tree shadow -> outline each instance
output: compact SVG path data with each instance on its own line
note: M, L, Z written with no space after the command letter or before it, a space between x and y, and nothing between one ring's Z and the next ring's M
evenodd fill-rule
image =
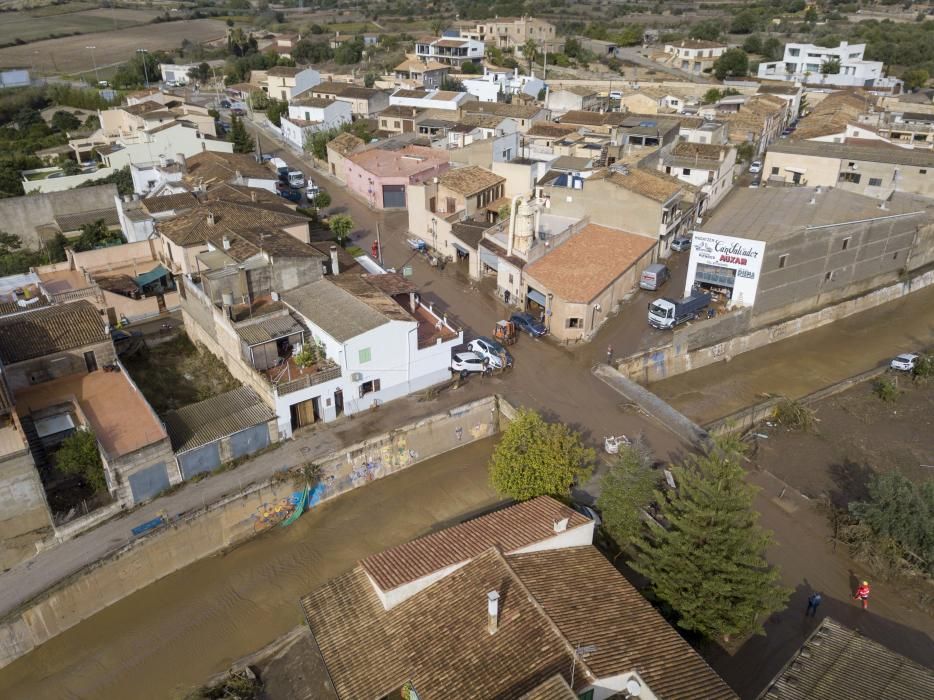
M927 667L934 665L934 649L929 636L920 631L882 617L869 610L864 611L858 602L852 600L848 591L845 598L833 598L826 590L822 591L822 601L814 617L806 617L807 601L814 589L805 579L794 590L785 609L769 617L764 626L765 634L751 637L732 653L718 644L712 642L702 650L708 661L741 698L756 698L774 679L824 617L829 617L898 653Z
M875 472L866 463L860 464L846 457L842 462L831 464L828 469L828 474L834 482L836 488L832 489L829 494L831 501L836 507L846 509L850 502L868 499L868 484Z

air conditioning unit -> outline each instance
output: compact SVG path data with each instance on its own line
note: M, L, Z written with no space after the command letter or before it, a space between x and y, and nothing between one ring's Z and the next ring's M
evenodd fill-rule
M351 374L351 380L354 382L359 382L363 380L363 375L359 372L355 372Z

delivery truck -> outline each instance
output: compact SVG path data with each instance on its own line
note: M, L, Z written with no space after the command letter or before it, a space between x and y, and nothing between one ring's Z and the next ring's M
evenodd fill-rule
M700 311L708 307L711 300L710 295L704 292L696 292L680 300L664 298L651 302L648 307L648 321L650 325L658 329L671 329L680 324L697 317Z

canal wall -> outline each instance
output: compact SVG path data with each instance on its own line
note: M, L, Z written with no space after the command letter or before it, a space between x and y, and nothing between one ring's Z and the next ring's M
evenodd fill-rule
M293 498L298 487L291 475L282 474L176 519L62 581L0 621L0 669L73 626L136 591L203 558L224 551L276 525L275 510ZM321 478L309 507L464 445L495 435L500 429L500 422L513 414L513 408L496 396L490 396L367 439L315 461L321 468Z
M934 284L934 270L930 270L911 279L878 289L862 296L846 300L805 315L744 332L742 328L748 314L743 312L714 319L699 321L674 330L669 343L620 359L615 365L618 371L634 381L649 384L721 361L727 361L736 356L802 333L811 331L833 322L896 300Z

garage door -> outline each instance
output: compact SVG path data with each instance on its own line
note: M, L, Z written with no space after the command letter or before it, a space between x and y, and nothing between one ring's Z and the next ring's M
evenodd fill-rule
M231 454L234 459L255 452L268 446L269 442L268 428L266 424L261 424L234 434L229 437Z
M384 185L382 189L383 191L383 208L405 208L406 204L405 191L405 185Z
M134 503L151 499L170 486L165 463L158 463L137 472L129 476L129 482Z
M208 444L196 449L178 455L179 465L182 473L183 479L187 480L199 473L212 471L220 466L221 461L219 451L218 442Z

